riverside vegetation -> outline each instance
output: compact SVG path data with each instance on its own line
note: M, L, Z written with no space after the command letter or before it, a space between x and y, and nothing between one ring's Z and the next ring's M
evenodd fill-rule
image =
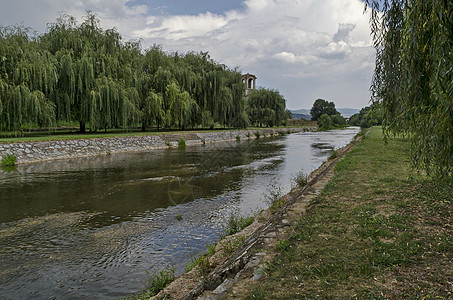
M155 45L143 51L139 40L124 42L121 35L114 29L103 30L100 26L100 21L93 12L87 12L82 23L78 24L74 17L62 14L54 23L50 23L45 33L41 35L33 34L31 29L18 26L0 26L0 130L16 136L22 136L24 131L37 128L55 128L68 124L72 127L78 126L80 132L128 128L140 128L144 131L152 127L174 129L227 127L246 128L250 123L257 123L261 126L278 126L285 122L289 115L286 109L286 100L275 90L259 89L251 94L249 104L244 99L244 87L240 70L230 68L213 60L207 52L165 53L160 46Z
M310 205L305 215L301 216L288 239L279 242L275 249L267 249L276 255L267 267L265 278L242 289L242 293L229 296L242 299L367 299L445 299L452 296L453 260L453 238L452 218L453 186L450 179L439 180L414 172L411 166L410 141L400 137L389 139L387 145L383 146L381 130L375 127L335 168L335 175L320 194Z

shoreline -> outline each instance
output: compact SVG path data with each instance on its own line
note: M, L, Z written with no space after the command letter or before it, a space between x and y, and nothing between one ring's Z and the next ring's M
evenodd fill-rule
M189 131L185 132L154 134L153 135L97 138L28 142L0 143L0 160L9 155L16 157L16 164L26 164L47 161L86 157L117 153L147 151L159 149L178 148L182 142L182 146L200 145L210 143L249 139L255 139L260 137L273 136L292 133L303 132L313 132L318 129L315 127L303 127L299 128L265 129L241 130L212 132L193 132Z
M273 257L266 249L275 248L278 243L288 235L287 231L299 216L304 213L311 201L332 178L335 165L364 137L357 136L349 144L337 150L335 157L326 161L317 169L308 175L306 185L292 189L289 193L281 197L284 203L280 209L273 213L271 207L258 214L253 223L236 234L228 236L217 243L215 252L209 259L209 264L216 267L204 277L199 266L178 277L159 293L150 298L154 300L163 299L223 299L223 296L231 290L233 286L249 281L255 281L263 276L265 266ZM230 244L243 240L243 244L230 255L224 256L225 250Z

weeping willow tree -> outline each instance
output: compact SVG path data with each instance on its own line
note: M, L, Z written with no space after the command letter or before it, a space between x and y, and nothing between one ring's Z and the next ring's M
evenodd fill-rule
M372 8L371 26L376 52L376 67L371 88L374 101L381 102L384 115L383 126L386 137L395 134L403 134L412 140L412 153L413 165L418 169L442 176L452 176L453 168L453 16L453 2L444 0L421 1L417 0L399 0L387 1L368 0L367 5Z
M57 71L54 58L50 53L39 48L37 41L29 35L29 30L22 27L2 27L0 30L0 126L5 129L17 132L22 131L23 126L52 126L55 121L55 108L53 103L49 98L55 88L57 80Z
M92 13L88 12L83 23L78 25L73 17L65 15L60 16L55 23L49 25L48 32L41 37L41 45L50 51L58 59L59 75L58 87L54 95L53 100L56 106L56 114L57 120L75 120L79 122L81 132L86 131L86 124L90 125L92 130L111 128L136 124L140 118L138 109L141 89L142 88L141 57L139 44L134 42L122 43L120 34L114 29L102 30L99 24L99 19Z
M80 131L136 126L140 125L144 131L149 126L184 129L188 127L212 127L218 124L228 127L247 127L248 122L243 95L244 88L239 71L218 63L212 59L207 52L167 53L155 45L143 52L139 41L123 42L120 34L114 29L103 30L97 17L88 11L82 23L78 24L74 17L62 14L54 23L49 24L45 34L33 37L26 29L19 27L6 27L0 29L0 126L8 130L18 130L28 124L35 126L50 126L59 122L79 123Z
M247 109L251 123L255 125L260 127L265 126L271 127L279 125L286 119L287 115L285 111L286 107L286 100L280 95L279 91L261 88L252 91L247 97L247 103L248 105Z

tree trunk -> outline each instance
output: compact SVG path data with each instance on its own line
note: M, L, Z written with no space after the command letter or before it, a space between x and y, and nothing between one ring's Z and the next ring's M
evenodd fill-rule
M81 121L79 122L80 126L80 133L86 133L86 127L85 122Z

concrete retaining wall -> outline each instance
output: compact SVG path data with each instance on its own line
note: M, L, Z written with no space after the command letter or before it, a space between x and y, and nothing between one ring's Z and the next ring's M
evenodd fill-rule
M168 134L140 136L86 139L39 142L0 143L0 159L5 158L7 154L15 156L17 164L52 160L56 160L83 157L115 153L137 151L146 151L156 149L162 149L172 147L177 147L180 140L184 140L187 146L198 144L236 140L239 135L241 140L257 138L258 132L260 136L264 136L277 135L282 132L287 133L310 131L315 131L317 128L287 128L283 129L272 129L246 130L214 132L184 132Z

